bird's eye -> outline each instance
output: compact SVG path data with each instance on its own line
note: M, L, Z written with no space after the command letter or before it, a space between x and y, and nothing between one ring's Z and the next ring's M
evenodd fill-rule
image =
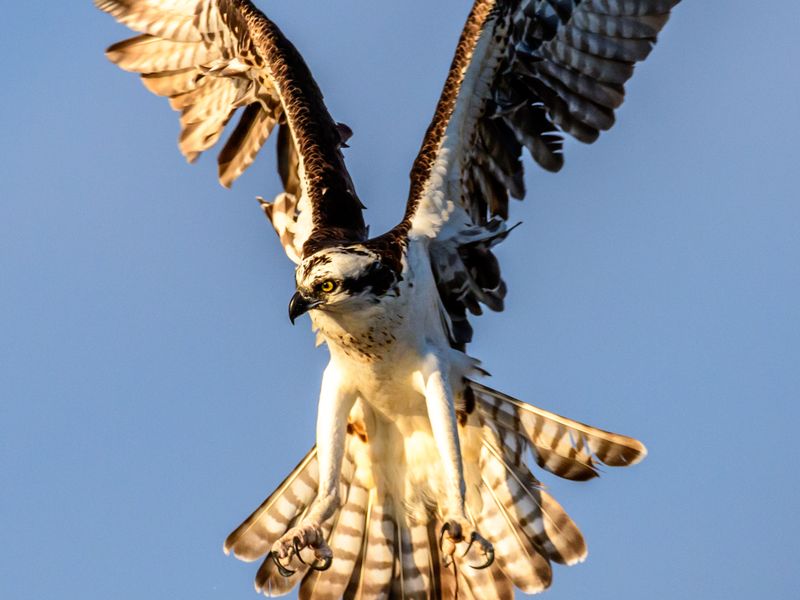
M320 284L319 288L322 292L326 293L330 293L331 292L335 289L336 285L332 280L326 280Z

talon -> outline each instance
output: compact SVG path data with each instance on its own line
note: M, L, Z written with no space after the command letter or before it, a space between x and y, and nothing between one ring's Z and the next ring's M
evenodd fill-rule
M463 540L463 536L461 531L461 527L457 524L453 525L451 521L447 521L442 527L440 534L439 544L441 549L445 534L449 533L454 543L457 543Z
M319 571L325 571L331 567L332 561L332 556L326 556L322 558L322 562L316 561L308 566L313 569Z
M479 541L483 551L487 558L483 564L477 565L468 565L474 569L479 570L487 568L493 563L495 558L493 546L487 541L482 539L477 532L473 531L470 537L470 540L466 550L462 556L466 556L475 541Z
M445 567L449 567L453 562L453 558L457 544L464 540L463 536L462 529L459 523L450 520L444 523L440 531L439 548L442 554L442 562ZM445 548L445 542L447 542L447 548Z
M301 543L299 537L295 536L293 539L293 546L294 552L298 559L301 563L308 566L308 563L302 558L300 545Z
M442 549L445 534L450 530L450 524L451 523L447 522L442 526L441 532L440 530L439 548Z
M287 578L292 576L296 572L287 568L283 565L275 552L270 552L269 555L272 559L276 566L280 575Z
M446 522L441 528L439 542L439 549L443 556L443 563L445 563L444 557L452 557L454 550L453 542L449 541L447 551L445 548L445 537L448 533L451 541L454 536L452 536L452 527L450 522ZM445 566L449 566L450 562L447 562Z
M462 555L462 558L467 556L472 546L477 539L477 534L474 530L470 535L470 539L466 548Z
M469 565L472 569L480 570L485 569L492 565L494 561L494 549L490 547L490 548L486 549L486 553L487 559L483 564L479 565Z

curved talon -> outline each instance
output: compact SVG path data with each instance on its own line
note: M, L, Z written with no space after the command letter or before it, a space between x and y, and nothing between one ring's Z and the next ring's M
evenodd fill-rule
M322 559L321 565L317 560L309 565L312 569L319 571L325 571L331 567L332 561L332 556L327 556ZM308 564L307 562L303 564Z
M484 552L487 557L486 562L480 565L468 565L474 569L479 570L487 568L494 562L494 550L492 546L487 543L487 546L481 545ZM466 557L475 542L479 540L480 536L477 532L472 531L468 545L461 557Z
M283 565L275 552L270 552L269 555L271 557L277 568L279 573L284 577L291 577L296 572L287 568Z
M489 548L484 548L485 553L487 558L483 564L479 565L468 565L472 568L478 570L486 569L493 564L495 557L494 550L492 546L487 547Z
M314 562L310 563L303 559L301 552L302 548L300 547L301 541L299 537L295 536L292 541L294 552L295 555L302 564L318 571L324 571L330 568L332 561L332 556L326 556L321 559L317 558ZM295 571L291 571L292 575ZM286 576L282 571L282 575ZM280 568L283 565L279 565ZM289 570L284 568L284 570Z
M440 533L439 545L441 549L445 534L453 531L453 527L449 521L442 526ZM463 540L460 527L457 528L458 534L459 535L455 536L451 535L454 543L458 543Z
M450 524L451 523L447 522L442 526L441 532L440 530L439 548L442 549L443 542L445 534L446 533L450 530Z
M451 527L449 522L446 522L442 527L440 531L439 546L439 550L443 551L443 543L445 534L450 531ZM453 562L451 555L445 554L442 552L442 563L445 568L448 568Z
M470 539L466 549L462 554L462 558L467 556L472 546L477 539L477 534L474 530L470 535Z
M296 535L293 539L293 547L295 554L300 562L308 567L308 563L302 558L300 545L301 541Z

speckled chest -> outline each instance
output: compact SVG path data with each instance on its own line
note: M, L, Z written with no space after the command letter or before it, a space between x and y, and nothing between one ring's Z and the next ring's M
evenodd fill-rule
M403 327L406 317L400 313L394 313L372 318L361 327L346 330L337 328L333 331L322 331L329 345L333 345L347 357L362 362L377 362L390 359L398 348L398 333Z

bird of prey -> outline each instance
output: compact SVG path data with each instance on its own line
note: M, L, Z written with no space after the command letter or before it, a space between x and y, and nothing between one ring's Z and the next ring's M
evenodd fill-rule
M180 150L190 162L216 143L238 109L241 117L219 153L219 181L227 188L248 168L276 125L278 166L284 191L262 206L289 258L296 263L296 288L287 309L292 322L305 313L331 357L322 377L315 445L279 487L225 541L224 550L247 562L264 558L255 578L258 591L279 596L299 584L300 598L513 598L515 587L532 594L551 585L551 562L571 565L585 559L586 547L579 529L530 471L524 460L529 449L539 467L570 480L586 480L597 476L599 465L624 466L639 462L647 453L640 441L592 427L519 401L478 381L486 374L465 349L473 334L467 315L502 310L506 287L492 248L508 236L508 197L524 197L522 148L548 172L561 169L563 133L590 144L611 127L636 63L648 55L677 0L474 0L435 112L412 168L410 189L402 220L388 232L371 238L341 152L352 132L332 118L302 56L274 24L248 0L95 0L95 5L140 34L109 47L107 57L123 69L140 73L145 86L180 112Z

